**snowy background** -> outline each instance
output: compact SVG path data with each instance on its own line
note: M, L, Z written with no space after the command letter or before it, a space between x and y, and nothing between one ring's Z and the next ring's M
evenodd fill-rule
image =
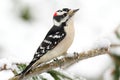
M6 58L11 59L15 58L16 61L25 62L29 62L34 54L39 45L48 31L52 26L53 24L52 17L55 11L66 7L68 8L75 9L79 8L80 9L77 13L74 18L74 23L76 32L74 41L68 52L72 53L75 52L79 52L84 51L90 49L96 40L102 39L111 34L116 28L120 23L120 0L1 0L0 3L0 59ZM81 61L67 70L68 72L88 78L90 80L109 80L104 78L106 78L104 74L108 67L112 66L112 61L108 55L102 55L100 56ZM33 19L30 21L25 21L20 18L20 12L22 8L27 6L30 8L31 14ZM2 75L4 74L0 74L0 76Z

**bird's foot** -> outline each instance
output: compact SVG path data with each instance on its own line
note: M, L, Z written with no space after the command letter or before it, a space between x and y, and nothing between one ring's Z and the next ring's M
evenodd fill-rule
M61 69L62 65L62 63L61 60L60 62L58 58L54 58L54 61L56 61L60 67Z
M74 52L74 56L75 60L77 60L78 62L79 58L79 54L76 52Z

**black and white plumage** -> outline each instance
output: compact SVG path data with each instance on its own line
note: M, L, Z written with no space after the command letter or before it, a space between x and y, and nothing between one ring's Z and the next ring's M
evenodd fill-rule
M79 9L72 10L67 8L64 8L61 10L56 11L53 17L54 24L52 28L49 31L40 45L37 50L32 60L23 72L22 71L19 75L23 76L32 69L36 68L39 65L44 62L48 61L61 55L65 53L71 45L73 41L74 37L74 30L73 21L72 17Z

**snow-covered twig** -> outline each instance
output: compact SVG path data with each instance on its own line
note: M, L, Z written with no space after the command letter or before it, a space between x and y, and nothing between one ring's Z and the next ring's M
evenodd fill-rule
M65 67L73 64L81 60L96 56L107 53L108 52L108 48L110 47L105 47L101 48L103 47L100 48L91 50L77 54L77 53L72 56L65 56L60 58L59 57L57 61L54 60L50 62L43 64L40 66L31 71L23 77L24 78L18 79L21 77L19 76L15 76L12 78L8 80L26 80L28 77L31 77L35 75L37 75L44 72L48 71L55 68L60 67L65 68Z

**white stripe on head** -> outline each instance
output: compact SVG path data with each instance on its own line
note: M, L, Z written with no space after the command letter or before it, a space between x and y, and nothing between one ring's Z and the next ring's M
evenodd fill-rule
M57 15L62 15L67 12L63 11L61 12L57 12Z

